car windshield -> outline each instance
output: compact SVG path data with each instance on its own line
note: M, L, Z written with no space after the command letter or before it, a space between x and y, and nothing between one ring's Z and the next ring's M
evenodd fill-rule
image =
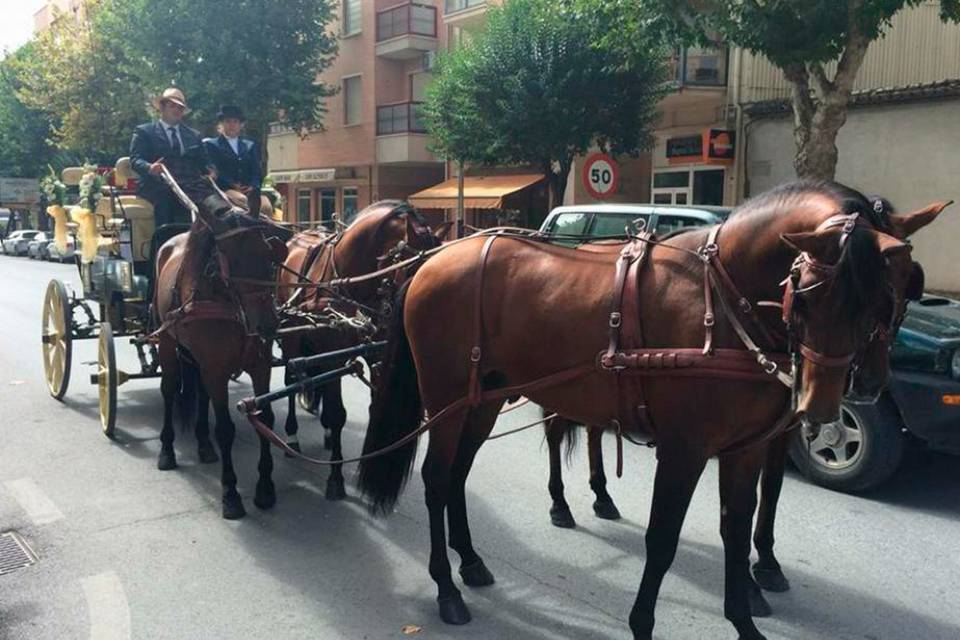
M685 229L697 227L706 226L708 223L698 218L677 216L673 215L659 215L655 231L657 236L662 236Z
M22 237L25 239L31 240L35 238L37 236L38 232L34 231L26 231L28 232L23 232Z
M584 235L586 232L586 226L589 219L588 214L582 213L569 212L560 214L555 218L552 226L549 231L551 235Z
M596 215L594 224L590 234L595 237L616 236L626 237L628 225L637 220L642 220L645 225L649 218L649 214L633 213L601 213Z

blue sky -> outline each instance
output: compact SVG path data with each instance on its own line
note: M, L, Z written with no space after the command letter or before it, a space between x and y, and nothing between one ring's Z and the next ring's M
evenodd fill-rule
M45 4L44 0L15 0L3 2L2 15L0 22L0 51L15 49L31 38L33 29L33 14Z

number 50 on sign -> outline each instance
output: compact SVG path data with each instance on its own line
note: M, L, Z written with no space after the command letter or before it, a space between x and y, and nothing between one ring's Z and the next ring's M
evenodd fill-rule
M592 197L599 199L603 199L611 196L617 192L619 181L619 170L615 161L605 153L594 153L587 158L583 166L582 177L585 188Z

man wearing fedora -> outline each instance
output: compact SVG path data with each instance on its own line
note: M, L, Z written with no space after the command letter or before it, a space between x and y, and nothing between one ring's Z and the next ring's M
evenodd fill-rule
M162 166L166 166L174 178L189 197L198 204L213 191L204 176L215 172L199 133L181 122L189 110L184 94L177 88L168 88L152 103L160 113L160 120L137 126L133 134L130 149L130 157L132 166L139 176L137 194L153 204L156 226L176 222L190 223L190 214L160 177Z
M220 136L204 139L208 156L216 168L216 180L219 187L224 190L233 189L246 195L253 191L259 191L262 183L262 173L259 148L254 141L240 136L246 120L243 112L238 106L227 105L221 106L217 118Z

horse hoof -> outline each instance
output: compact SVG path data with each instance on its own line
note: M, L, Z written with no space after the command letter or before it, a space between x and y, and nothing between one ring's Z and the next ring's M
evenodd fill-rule
M219 461L219 458L215 450L214 450L212 446L198 449L198 458L201 463L206 464L214 463Z
M234 496L230 497L225 496L222 500L222 518L229 520L235 520L243 518L246 514L246 511L243 505L242 500L238 494Z
M493 585L495 582L495 578L480 558L472 564L467 566L463 566L459 569L462 579L467 586L474 587L481 587Z
M257 508L264 510L272 508L276 503L276 494L275 489L272 483L265 485L258 483L255 494L254 503Z
M773 592L780 593L788 591L790 587L789 581L784 575L778 564L764 566L759 562L753 565L753 575L756 582L763 590Z
M569 508L565 505L561 507L554 506L550 510L551 523L557 527L571 529L576 527L576 523Z
M602 501L598 500L593 503L593 509L597 517L608 520L617 520L621 519L621 515L615 504L611 501Z
M157 468L162 471L172 470L177 468L177 465L175 453L171 451L172 452L161 452L158 457Z
M772 611L771 607L764 597L761 590L751 588L749 592L749 601L751 616L757 618L764 618L772 615Z
M325 492L325 498L330 501L338 501L346 498L346 493L343 479L341 478L337 480L330 478L327 482Z
M289 447L298 453L301 453L302 450L298 441L287 442L287 444ZM295 456L285 451L284 456L287 458L294 458Z
M438 603L440 618L444 623L452 625L464 625L470 622L472 617L459 592L445 598L438 598Z

